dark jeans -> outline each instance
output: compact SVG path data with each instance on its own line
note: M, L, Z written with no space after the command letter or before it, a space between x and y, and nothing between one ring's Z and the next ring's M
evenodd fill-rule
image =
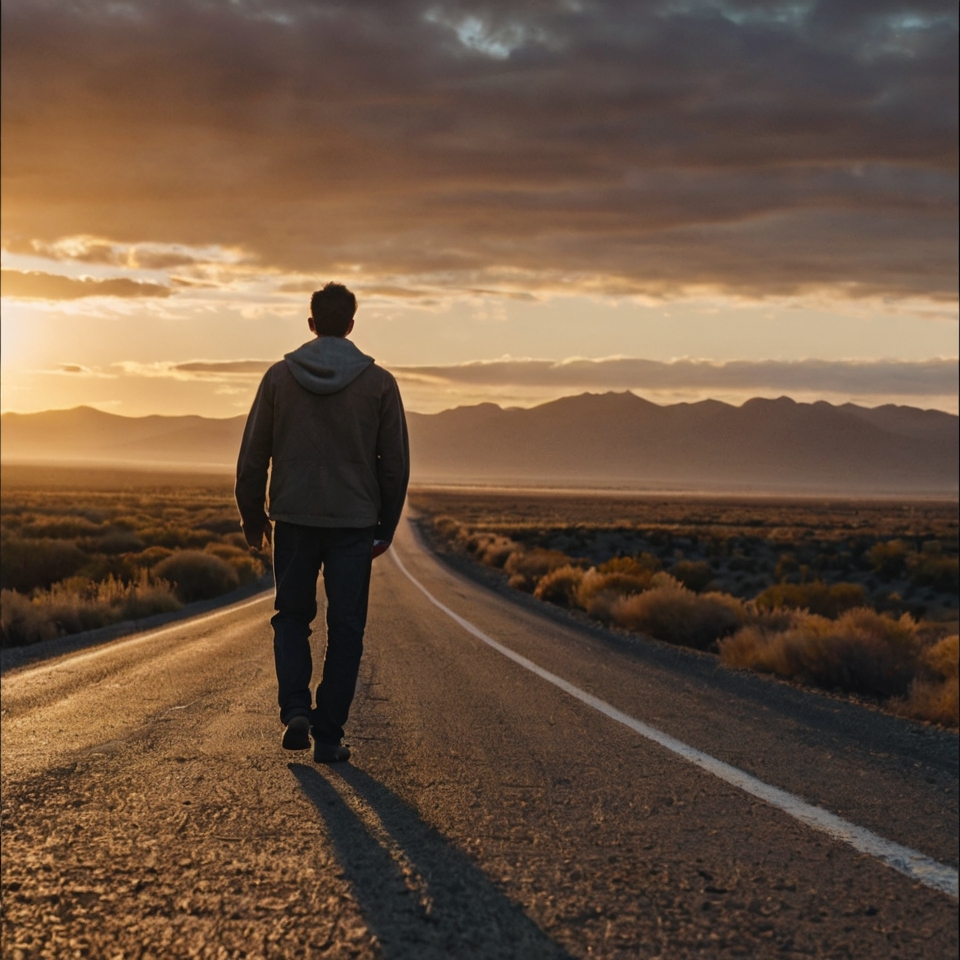
M296 714L310 717L315 738L325 743L340 743L354 693L363 647L375 528L328 528L276 522L274 534L274 570L276 585L275 615L272 619L281 722L288 723ZM327 643L321 682L316 693L316 709L311 709L312 660L309 641L310 625L317 613L317 580L322 567L327 604Z

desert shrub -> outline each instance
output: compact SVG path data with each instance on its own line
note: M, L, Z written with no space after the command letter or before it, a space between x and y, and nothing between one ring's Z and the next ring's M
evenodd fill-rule
M957 678L960 665L960 638L957 634L943 638L924 649L921 655L921 666L935 679L946 680L952 678Z
M522 546L507 537L485 531L473 531L468 528L459 528L454 541L481 562L498 568L503 567L506 561L513 552L522 551Z
M119 611L121 620L140 619L158 613L171 612L179 609L182 605L170 584L164 581L160 581L147 584L134 585L113 604Z
M921 679L914 680L905 699L896 701L891 704L892 709L903 716L935 723L954 728L960 727L960 689L956 676L943 681L933 681Z
M144 574L137 583L128 584L112 579L99 583L81 580L58 584L48 591L38 591L32 599L12 590L0 591L0 645L6 647L30 644L115 623L179 609L181 605L167 582L150 582Z
M138 530L138 534L148 547L157 546L173 550L182 547L179 536L166 527L157 525L143 526Z
M849 583L839 583L828 585L818 580L812 582L799 584L781 583L769 587L756 597L755 602L758 609L766 611L778 608L803 609L822 616L835 618L844 611L865 605L865 591L861 585Z
M476 558L485 564L498 568L502 568L506 561L512 553L519 549L519 544L507 538L496 537L486 543L476 551Z
M591 616L606 622L610 620L613 605L621 598L639 593L649 588L653 577L650 570L638 565L619 564L619 568L609 569L616 561L610 561L597 568L591 568L583 576L573 597L575 604L584 610Z
M911 684L906 698L892 704L894 710L902 715L955 728L960 726L960 705L958 685L958 666L960 662L960 638L956 635L943 638L924 649L920 658L921 671Z
M0 644L3 648L24 645L54 638L59 635L56 623L39 606L32 603L30 598L16 591L5 589L0 592Z
M674 644L706 649L715 641L731 633L745 621L747 613L742 602L730 595L719 593L696 594L676 581L661 575L654 578L655 584L645 592L618 600L611 609L613 621L622 626Z
M135 581L128 583L112 578L92 584L86 594L71 589L72 585L68 582L55 586L51 592L51 597L67 602L78 593L83 599L108 607L116 617L110 616L110 621L137 619L159 612L168 612L179 609L182 605L175 595L170 582L152 579L144 569Z
M776 607L772 609L759 609L753 601L748 601L745 605L748 615L746 623L750 625L758 626L768 633L780 632L791 629L801 622L809 615L809 611L785 607Z
M36 588L44 588L77 572L90 558L72 542L45 538L29 539L10 538L4 540L0 554L0 587L26 593Z
M534 591L534 595L539 599L563 606L573 606L576 602L577 591L584 577L584 570L568 564L551 571L541 577Z
M837 621L813 614L799 615L793 626L783 631L771 631L760 625L747 626L719 644L721 659L730 666L745 667L771 673L812 685L886 697L905 694L920 662L921 647L915 622L908 614L896 620L865 607L845 612Z
M220 558L229 562L232 559L242 556L247 556L250 551L233 545L220 542L215 542L206 544L204 552Z
M20 536L31 538L41 538L70 539L89 536L94 536L102 532L100 524L94 523L85 517L73 516L63 516L50 519L45 518L22 524L20 528Z
M149 522L149 518L142 515L128 515L130 514L118 515L115 514L112 518L110 526L115 529L119 529L129 531L135 530Z
M477 532L465 527L461 527L456 534L454 540L458 545L466 550L470 553L475 553L478 549L482 549L492 540L494 535L486 532Z
M449 516L443 515L434 518L433 523L434 530L443 537L449 539L455 538L460 529L460 524L453 518Z
M194 551L179 551L159 562L153 569L154 575L173 584L177 597L185 603L216 597L237 588L240 582L238 573L228 562L211 554Z
M675 579L694 592L698 593L705 589L714 578L713 571L709 563L702 561L681 560L674 565L670 572Z
M173 555L173 551L168 548L157 546L151 546L130 558L132 562L143 568L151 568L157 563L166 558Z
M136 554L122 554L116 555L96 554L88 558L87 562L77 571L78 575L93 581L100 581L112 578L130 582L137 578L142 568L135 560Z
M240 549L234 545L222 543L207 544L204 552L216 556L230 564L237 573L240 585L251 583L263 576L266 570L265 565L258 559L251 555L248 549Z
M516 542L508 538L495 535L477 548L476 555L482 562L493 567L502 568L509 557L521 547Z
M960 563L956 557L949 557L925 552L911 559L909 566L910 570L910 579L919 585L931 587L936 590L944 592L950 591L955 593L960 587Z
M528 551L516 550L511 553L504 564L504 570L510 576L509 585L515 588L532 592L541 578L553 570L570 563L570 558L560 551L536 548Z
M253 556L247 555L248 556L237 557L228 561L238 575L240 585L246 585L259 579L265 575L267 569L263 563Z
M661 570L662 566L661 560L656 556L648 552L639 553L635 558L642 568L649 570L653 575Z
M176 550L181 550L202 547L209 542L218 538L209 530L184 527L163 527L155 526L141 528L138 532L140 539L148 546L161 546Z
M135 553L143 550L145 546L144 542L132 531L121 529L113 529L89 543L89 548L91 552L113 555L127 553Z
M596 568L600 574L623 574L648 578L661 569L660 559L649 553L643 553L637 556L621 557L613 558L600 564Z
M237 531L239 527L239 518L235 516L225 516L227 517L204 518L202 522L204 528L221 537L231 534Z
M908 560L914 552L913 546L897 538L891 541L876 543L866 552L866 557L874 570L885 579L893 579L903 574L906 568Z

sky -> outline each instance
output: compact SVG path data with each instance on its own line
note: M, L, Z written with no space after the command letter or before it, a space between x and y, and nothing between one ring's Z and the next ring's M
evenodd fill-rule
M255 0L7 0L2 5L2 409L26 412L86 404L125 415L194 413L225 418L246 412L265 366L308 339L309 294L330 279L345 283L358 294L356 344L396 374L408 408L429 412L468 402L529 405L574 392L630 389L658 403L780 395L869 405L892 402L957 411L957 10L940 0L675 0L466 2Z

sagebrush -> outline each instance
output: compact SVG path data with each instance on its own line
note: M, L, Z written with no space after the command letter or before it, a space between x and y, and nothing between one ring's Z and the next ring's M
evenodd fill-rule
M0 599L3 645L17 645L174 609L183 604L219 596L261 578L268 570L269 556L251 556L241 533L230 482L223 478L4 467L0 527Z
M875 513L878 525L892 532L907 529L920 539L893 537L883 540L858 533L859 560L833 560L824 547L836 534L772 527L772 547L753 554L749 548L757 521L741 504L736 519L742 533L720 550L714 522L709 540L691 530L692 518L709 520L710 512L686 499L676 508L688 525L666 524L636 536L620 521L609 527L589 528L584 523L556 522L557 497L501 498L488 525L473 498L439 495L443 507L459 502L473 522L466 523L421 495L415 502L425 514L422 530L439 548L457 550L490 567L502 570L509 585L550 603L581 611L596 620L672 643L718 653L728 665L767 672L805 684L877 698L897 713L957 727L957 646L955 637L945 635L956 599L953 593L940 598L942 620L917 622L922 605L902 599L891 584L908 593L954 585L956 559L948 537L957 521L944 508L924 506L926 526L890 524L890 505ZM528 513L550 516L556 525L547 528L529 522ZM811 507L791 505L783 513L797 512L811 528ZM590 508L611 513L611 498L597 498ZM812 539L820 551L809 564L804 539ZM773 521L774 508L765 502L755 512ZM846 526L854 509L842 506L836 508ZM652 512L664 520L665 506L658 500ZM856 582L836 578L860 570ZM640 545L632 554L624 548Z

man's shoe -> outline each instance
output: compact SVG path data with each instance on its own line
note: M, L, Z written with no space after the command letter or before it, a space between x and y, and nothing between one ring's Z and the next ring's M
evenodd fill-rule
M332 744L316 740L314 744L314 760L318 763L333 763L344 762L350 759L351 754L349 748L339 743Z
M310 748L310 722L307 716L299 715L293 717L287 725L282 738L282 748L289 750L305 750Z

